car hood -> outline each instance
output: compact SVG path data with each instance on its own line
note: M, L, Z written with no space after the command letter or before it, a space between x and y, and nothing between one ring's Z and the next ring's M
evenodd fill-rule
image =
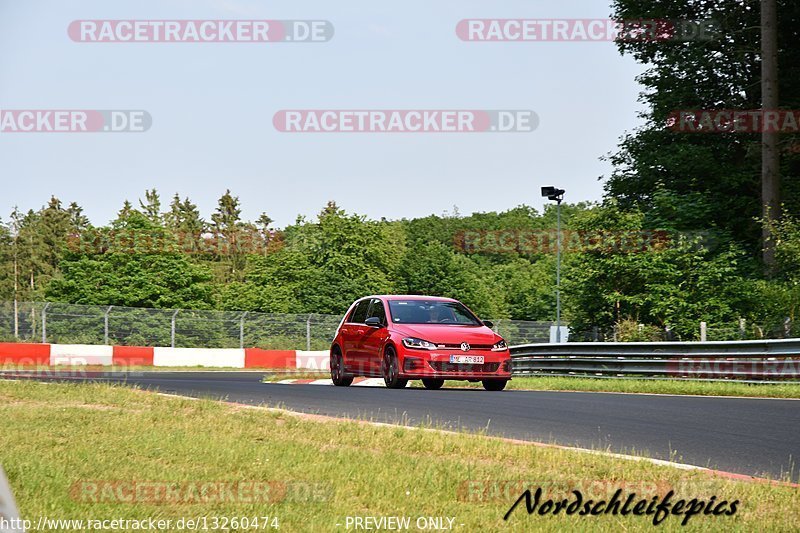
M427 324L393 324L393 329L402 335L419 338L431 342L439 344L458 344L465 342L472 344L494 344L500 337L493 331L489 328L485 326L469 326L449 325Z

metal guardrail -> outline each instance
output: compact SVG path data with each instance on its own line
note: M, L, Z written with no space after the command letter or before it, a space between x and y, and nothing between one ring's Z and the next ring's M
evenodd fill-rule
M800 339L708 342L622 342L610 343L590 342L551 344L530 344L511 347L513 374L521 376L540 375L605 377L700 380L733 380L749 382L779 382L800 381Z

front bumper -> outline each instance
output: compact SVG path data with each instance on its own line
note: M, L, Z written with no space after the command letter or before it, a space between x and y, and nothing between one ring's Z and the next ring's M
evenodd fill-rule
M509 350L501 352L483 351L471 351L467 353L454 353L439 351L428 351L404 349L401 364L401 377L411 379L431 378L448 379L511 379L511 362ZM484 364L450 363L450 355L484 356Z

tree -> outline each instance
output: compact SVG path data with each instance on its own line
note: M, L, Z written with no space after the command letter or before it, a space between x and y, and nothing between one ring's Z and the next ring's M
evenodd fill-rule
M60 200L53 196L46 207L40 211L38 230L41 236L43 245L40 251L43 255L42 259L47 262L51 272L56 270L58 266L58 262L71 229L71 214L63 208Z
M76 202L71 202L67 208L67 212L69 216L69 221L70 231L73 233L78 234L92 227L90 221L83 213L83 208L79 206Z
M555 270L555 258L551 256L534 262L524 258L515 258L508 262L492 266L492 273L496 290L501 291L504 296L508 316L512 319L550 321L554 319L556 313L554 292L555 288L554 274Z
M139 200L140 207L145 216L155 225L162 225L161 204L160 196L155 188L151 190L145 190L145 201Z
M129 217L136 211L128 200L125 200L122 209L118 213L116 219L112 222L112 226L116 228L124 227Z
M743 277L741 273L754 265L736 244L710 243L700 240L693 234L659 230L656 239L643 239L644 247L637 241L633 246L621 247L608 239L618 239L619 235L655 234L644 227L645 214L620 210L615 204L608 204L574 220L575 228L598 235L594 243L578 253L566 254L564 291L570 325L575 332L584 332L595 326L608 330L615 325L627 322L655 326L662 330L668 327L687 340L697 338L699 321L703 320L715 324L734 324L747 310L738 305Z
M79 304L166 308L210 309L213 304L211 274L208 268L191 263L186 256L175 254L143 254L114 251L94 256L83 256L62 261L62 274L49 284L46 293L48 299Z
M188 197L181 201L180 196L176 193L170 205L170 211L166 213L165 220L167 227L173 231L182 250L189 253L196 253L201 251L202 237L206 227L206 223L202 218L196 205L192 203Z
M241 221L241 211L239 198L231 195L229 188L224 195L218 201L218 206L211 218L214 225L214 230L223 235L229 235L234 233Z
M432 242L407 251L398 269L399 278L404 282L403 292L411 294L422 294L454 298L460 300L483 318L508 318L501 288L493 283L469 257L455 253L452 248L436 242Z
M682 230L714 230L733 237L754 257L762 254L762 228L756 221L762 214L762 203L760 137L757 133L682 133L670 127L670 116L678 110L717 109L759 109L762 104L760 85L760 15L753 3L736 0L721 0L714 2L690 2L639 0L614 0L613 17L619 20L659 19L676 20L716 20L721 30L709 40L663 42L647 39L620 41L617 46L622 51L648 67L638 80L646 88L639 99L648 107L643 116L646 121L642 128L624 137L617 152L610 157L615 169L605 185L608 197L617 200L620 208L638 210L646 216L645 225L651 225L653 220L669 220L671 227ZM781 102L790 105L800 99L800 78L793 75L800 67L800 53L790 44L796 41L795 23L800 17L800 3L784 1L778 4L778 60L786 73L780 80ZM787 157L781 164L780 172L790 184L800 175L797 154ZM783 197L787 210L795 213L800 205L798 187L786 187Z
M218 200L218 207L211 216L215 240L217 244L217 255L226 257L224 263L226 267L224 275L225 280L239 279L241 273L246 263L247 244L242 237L245 233L241 219L241 211L239 198L232 196L229 188L224 195Z
M770 274L775 265L775 244L770 231L773 222L780 220L780 169L779 136L778 132L765 130L762 134L762 170L761 174L762 188L762 216L768 222L763 225L762 232L764 251L762 256ZM777 11L776 0L761 0L761 84L762 108L765 112L779 109L777 20Z
M11 248L8 254L12 262L11 270L13 278L13 299L16 303L20 298L20 274L21 270L20 265L20 234L23 222L23 217L16 205L11 214L11 220L9 224L10 241L9 244Z
M391 280L402 252L404 242L400 228L391 224L371 221L357 215L348 215L332 201L319 214L317 223L301 222L285 229L283 246L261 257L250 256L243 282L230 284L222 293L221 300L226 308L235 309L245 303L258 310L276 312L292 312L343 313L354 300L367 294L394 292L395 287Z
M15 256L15 236L10 225L5 223L0 218L0 300L11 300L16 298L16 274L15 270L16 266Z
M30 210L23 215L16 208L12 214L11 226L12 240L10 245L12 249L11 256L14 260L15 278L17 282L17 296L21 299L34 300L41 297L43 290L49 281L58 271L60 259L66 250L66 245L70 230L70 215L62 206L61 201L52 196L47 205L36 211Z

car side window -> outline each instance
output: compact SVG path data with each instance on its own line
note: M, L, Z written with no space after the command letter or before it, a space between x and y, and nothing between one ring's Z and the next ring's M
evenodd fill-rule
M382 301L379 299L373 299L370 308L369 313L369 317L375 317L379 318L382 324L386 325L386 315L385 308Z
M363 324L367 317L367 313L370 304L370 300L363 300L357 304L352 313L348 321L352 323L358 323Z

